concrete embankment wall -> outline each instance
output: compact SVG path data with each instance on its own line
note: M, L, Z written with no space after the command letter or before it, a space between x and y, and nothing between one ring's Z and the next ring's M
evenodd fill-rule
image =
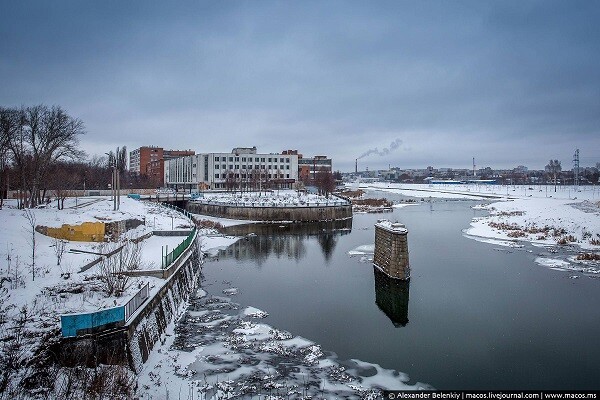
M81 365L94 366L98 364L115 364L128 365L136 372L140 371L142 365L147 359L152 349L176 314L181 305L187 300L199 282L200 270L200 263L198 241L194 241L175 262L169 277L165 280L160 289L143 304L122 327L109 331L72 338L64 338L56 352L60 357L59 362L66 366Z
M165 331L168 324L172 321L181 305L187 300L199 282L200 270L200 262L197 241L190 247L189 252L181 262L181 266L169 277L166 283L153 298L140 309L126 325L128 341L128 363L134 371L139 372L143 364L147 360L152 349Z
M233 219L263 221L288 221L305 222L338 220L352 217L352 205L347 205L316 207L246 207L223 205L207 204L188 202L186 210L192 213Z

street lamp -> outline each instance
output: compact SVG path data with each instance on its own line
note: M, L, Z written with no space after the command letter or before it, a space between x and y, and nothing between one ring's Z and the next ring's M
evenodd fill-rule
M109 168L111 165L113 169L112 174L111 190L111 194L113 201L113 211L116 211L118 209L117 202L117 184L118 176L117 178L116 157L113 161L110 153L105 153L109 158Z

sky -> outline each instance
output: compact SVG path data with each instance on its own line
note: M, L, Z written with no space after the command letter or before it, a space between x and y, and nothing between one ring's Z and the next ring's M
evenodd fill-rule
M351 171L358 157L359 169L444 167L471 168L473 156L478 167L510 168L522 165L542 169L551 158L561 160L564 169L571 168L574 151L579 148L582 167L600 161L600 1L266 1L51 1L0 1L0 106L58 105L85 123L86 131L80 143L89 155L100 155L121 145L131 149L146 145L203 152L229 152L232 148L257 146L259 152L270 153L294 148L304 155L329 155L336 170Z

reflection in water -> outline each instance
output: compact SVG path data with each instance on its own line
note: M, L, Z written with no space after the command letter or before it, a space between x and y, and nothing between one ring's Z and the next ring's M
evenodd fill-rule
M349 234L352 227L352 219L345 220L314 223L279 224L248 224L229 227L225 228L224 233L230 235L250 235L219 252L219 257L227 257L239 260L254 260L259 267L273 254L277 258L286 257L297 261L306 256L305 240L310 236L316 235L326 261L330 260L336 245L339 236Z
M386 275L374 266L376 305L384 312L396 327L402 327L408 325L409 286L410 282L391 278Z
M328 264L330 260L334 250L337 243L337 239L334 234L336 233L328 232L320 235L317 238L325 258L326 263Z
M312 235L317 235L326 232L333 232L345 234L350 232L352 228L352 218L342 220L304 223L251 223L231 226L223 228L222 234L230 235L241 236L253 233L259 235L265 235L269 236L276 235L301 235L305 236Z

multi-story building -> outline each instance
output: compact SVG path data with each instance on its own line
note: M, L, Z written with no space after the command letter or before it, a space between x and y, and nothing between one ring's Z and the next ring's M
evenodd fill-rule
M134 150L129 153L129 171L138 173L138 174L147 176L155 180L157 186L161 186L164 185L164 166L166 161L177 158L187 156L193 155L196 153L191 150L166 150L162 148L154 146L145 146Z
M298 179L298 155L273 153L267 154L258 154L255 146L251 148L235 148L229 153L204 153L172 159L165 163L165 181L168 186L178 189L194 190L203 189L235 189L286 188L292 188Z
M294 154L298 155L298 179L308 185L314 185L317 173L324 172L332 173L332 160L326 156L318 155L311 158L306 158L296 150L286 150L281 153L284 154Z

